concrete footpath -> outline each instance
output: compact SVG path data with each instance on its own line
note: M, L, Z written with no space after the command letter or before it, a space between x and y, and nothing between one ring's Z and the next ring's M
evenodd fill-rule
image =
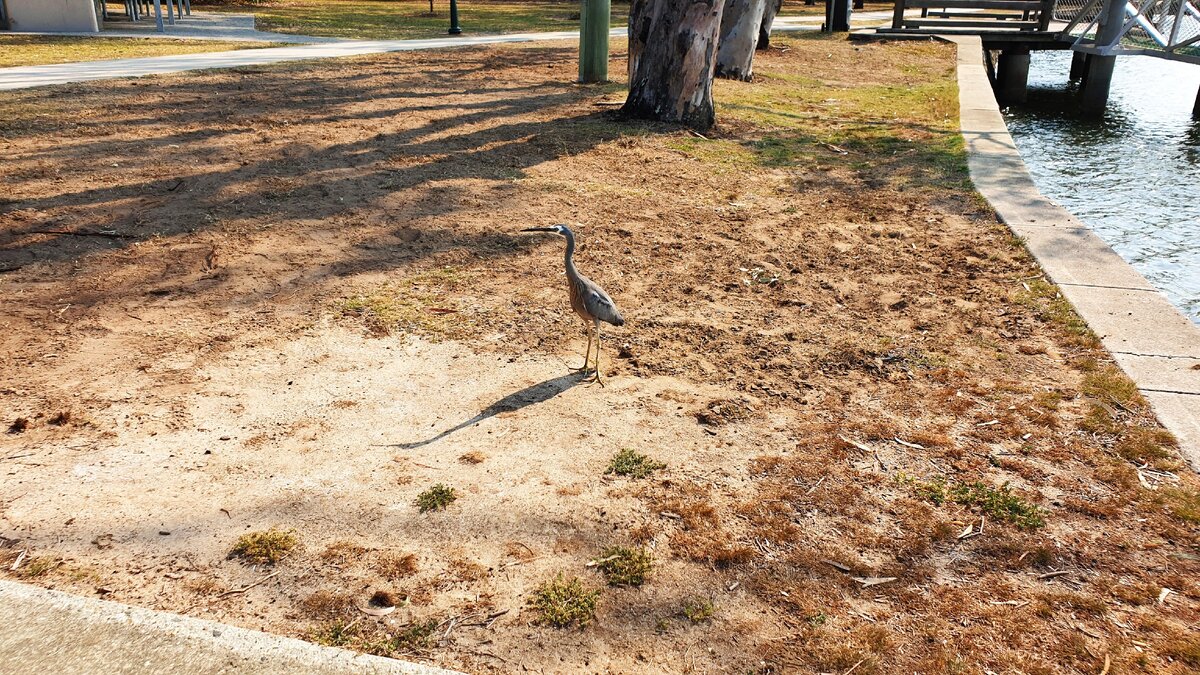
M978 37L944 37L958 45L958 75L961 127L968 153L969 171L975 186L1014 234L1020 236L1052 281L1099 337L1152 406L1162 424L1178 438L1182 454L1196 470L1200 470L1200 327L1196 326L1083 223L1044 196L1037 190L1009 133L991 87L983 60L982 46Z
M193 618L97 600L0 580L0 674L51 673L58 675L124 674L128 675L246 673L337 675L352 673L387 675L456 675L451 671L397 660L366 655Z

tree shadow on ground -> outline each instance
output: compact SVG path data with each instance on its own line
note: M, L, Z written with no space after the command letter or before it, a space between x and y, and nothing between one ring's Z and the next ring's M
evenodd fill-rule
M396 240L382 252L370 243L349 244L363 223L420 229L425 221L457 211L480 195L466 193L460 181L481 180L506 185L532 167L586 150L638 129L617 123L608 112L581 107L604 90L585 88L529 70L532 65L568 65L574 52L565 48L481 49L456 50L454 60L413 53L265 68L63 87L23 94L0 133L20 146L0 176L19 188L16 195L0 203L0 269L8 272L37 263L58 263L116 251L130 254L142 242L196 241L198 234L327 227L346 234L338 244L349 260L322 260L333 273L387 269L454 247L478 248L485 255L502 255L523 246L497 234L473 235L489 240L479 243L446 227L420 232L419 246ZM158 269L116 287L75 289L81 296L63 298L78 305L144 293L173 279ZM119 237L76 236L101 230L117 232ZM38 121L27 128L20 122L31 114ZM209 275L208 284L221 284L220 275Z

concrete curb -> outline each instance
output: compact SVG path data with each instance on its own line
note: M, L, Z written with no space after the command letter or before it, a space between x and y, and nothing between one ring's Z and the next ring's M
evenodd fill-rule
M975 186L1010 229L1019 236L1068 301L1097 334L1118 363L1151 404L1161 423L1179 439L1181 454L1200 471L1200 330L1134 269L1078 219L1043 196L1035 186L1005 124L984 66L981 39L971 36L939 36L959 47L957 56L961 130L967 149L970 174Z
M316 645L299 640L188 617L97 600L0 580L0 673L50 672L59 675L106 673L136 674L287 673L322 675L361 673L384 675L460 675L454 671Z

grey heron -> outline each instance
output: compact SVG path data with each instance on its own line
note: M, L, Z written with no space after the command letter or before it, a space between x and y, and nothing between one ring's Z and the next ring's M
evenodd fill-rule
M576 246L574 234L566 225L557 224L552 226L525 228L522 232L553 232L566 238L565 265L571 308L584 320L589 323L588 346L585 352L585 361L580 370L587 373L591 352L592 336L594 331L596 344L595 363L596 367L594 381L604 386L600 376L599 355L601 342L599 325L601 321L617 326L623 326L625 321L612 299L604 289L578 272L572 260Z

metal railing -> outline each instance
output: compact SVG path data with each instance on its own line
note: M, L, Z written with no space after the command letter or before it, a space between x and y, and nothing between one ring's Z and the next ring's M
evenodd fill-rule
M1054 15L1056 19L1068 22L1062 33L1075 37L1075 50L1104 55L1139 54L1200 63L1200 0L1060 0L1055 7ZM1111 2L1124 3L1123 22L1118 31L1104 31L1108 38L1102 41L1097 39L1101 23Z

